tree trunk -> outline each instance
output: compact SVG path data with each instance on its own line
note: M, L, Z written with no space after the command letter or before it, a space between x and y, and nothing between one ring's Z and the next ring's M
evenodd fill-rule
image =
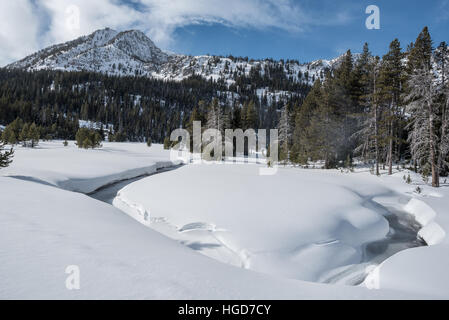
M379 169L380 156L379 143L379 134L378 113L378 108L376 96L377 89L377 85L376 70L374 70L374 78L373 85L374 83L373 92L374 111L375 131L375 142L376 162L376 167L375 171L377 176L381 175L380 174Z
M433 111L432 102L430 101L428 102L429 118L429 123L430 145L430 157L432 176L432 187L439 187L439 168L437 168L436 150L436 146L434 134L433 117Z
M392 162L393 156L393 122L395 121L391 120L390 127L389 147L388 164L389 168L388 169L388 174L391 175L392 175L392 166L393 160Z
M379 169L379 160L380 156L379 147L378 126L378 124L377 105L374 106L375 116L375 143L376 161L376 169L375 171L377 176L381 175L380 174Z
M448 124L448 119L446 114L448 105L449 103L449 97L448 97L443 106L442 117L441 129L440 134L440 140L438 156L437 165L438 172L439 174L439 170L443 168L444 157L446 156L445 152L442 150L446 147L443 145L447 142L444 139L446 132Z

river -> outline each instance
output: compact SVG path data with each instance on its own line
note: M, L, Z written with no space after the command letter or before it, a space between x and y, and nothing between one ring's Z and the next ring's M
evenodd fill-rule
M368 274L369 267L378 265L393 255L403 250L426 245L425 241L418 237L418 232L421 227L411 215L405 212L392 207L386 207L388 213L384 215L389 224L390 229L388 234L383 239L365 244L362 248L362 256L361 261L357 264L342 267L336 270L331 271L322 277L319 282L333 284L358 285L362 283ZM162 168L151 174L142 175L137 177L116 182L102 187L88 195L93 198L112 205L113 200L121 189L130 184L137 181L148 177L152 175L174 170L181 166L174 166L167 168Z

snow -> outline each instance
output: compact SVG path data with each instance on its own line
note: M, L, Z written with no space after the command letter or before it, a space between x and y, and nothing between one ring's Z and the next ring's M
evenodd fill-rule
M105 125L101 122L96 122L88 120L79 120L79 127L84 128L88 128L92 129L99 130L103 127L104 132L105 131L108 131L109 129L113 130L113 124L110 123Z
M258 164L190 164L136 181L124 187L113 201L114 207L78 192L88 193L112 182L148 173L154 173L157 169L173 165L167 152L158 144L149 148L143 143L104 143L103 148L96 150L79 150L71 140L66 148L61 141L40 143L37 149L17 148L13 164L0 172L0 203L0 298L49 299L378 299L449 298L449 277L445 274L449 267L449 245L445 232L449 227L449 216L446 212L449 190L446 185L437 190L419 183L420 178L412 173L413 184L406 184L402 178L406 171L390 176L375 177L367 172L347 172L281 167L276 175L260 177ZM408 249L392 256L379 265L359 264L365 243L385 238L389 230L384 214L391 207L413 214L424 226L420 233L431 246ZM348 278L352 272L366 269L370 272L365 282L358 286L313 283L336 278ZM66 290L66 270L69 265L80 266L81 290ZM418 184L423 188L421 194L413 192Z
M79 150L70 142L71 147L63 148L61 142L41 142L39 149L27 149L17 148L14 164L6 170L2 170L0 178L2 209L0 215L0 299L250 299L366 299L414 297L408 294L389 290L381 291L371 291L358 287L343 287L317 284L262 274L224 264L200 254L194 250L134 221L118 209L82 194L64 189L76 189L86 192L96 188L100 181L106 183L127 175L132 170L146 170L151 164L168 164L168 154L156 145L148 149L144 144L121 143L106 143L102 150ZM68 276L65 272L67 266L73 265L80 267L80 290L68 290L65 285ZM212 225L188 224L180 232L187 234L199 229L208 230Z
M442 242L445 237L445 232L438 224L434 222L436 215L435 211L427 204L424 201L414 198L409 201L405 207L406 211L414 215L416 219L423 227L420 231L419 234L426 242L429 245L434 245Z
M449 240L447 236L447 230L449 230L449 215L447 211L449 195L449 185L442 182L442 187L437 189L424 185L420 176L410 172L413 181L412 185L397 185L397 189L407 194L411 194L412 198L405 206L424 226L418 234L425 239L429 247L416 248L400 252L379 265L367 281L370 287L380 289L393 289L415 293L436 295L447 299L449 295L449 278L446 273L449 268ZM412 191L418 184L423 191L419 194ZM399 180L397 175L388 180Z
M92 150L79 149L72 140L66 148L61 141L57 142L40 142L38 147L33 149L16 146L14 161L8 168L2 170L1 174L20 178L26 180L31 180L49 184L68 190L86 193L92 192L100 187L113 182L155 172L158 168L173 165L169 158L170 152L163 149L162 145L155 144L150 148L142 143L113 143L103 142L103 148Z
M420 196L412 191L416 186L406 184L401 177L405 171L392 177L374 177L367 172L347 173L320 170L282 169L274 176L258 176L257 165L191 165L162 175L140 180L121 189L113 204L140 221L137 206L141 212L147 212L151 218L147 225L158 231L191 247L205 255L226 263L264 273L294 279L320 282L352 269L365 268L369 275L362 286L372 289L388 289L417 294L423 297L430 295L439 298L449 298L449 280L445 271L449 267L448 246L434 246L447 241L445 235L449 225L443 209L433 205L436 200L447 206L449 190L443 188L437 192L426 186ZM392 256L380 265L357 265L361 257L363 244L383 238L389 229L383 215L390 206L413 215L422 226L419 235L431 246L408 249ZM177 201L167 206L166 194L177 194ZM414 181L421 180L418 176L411 173ZM133 203L134 207L127 207L126 203ZM406 265L408 272L403 272Z

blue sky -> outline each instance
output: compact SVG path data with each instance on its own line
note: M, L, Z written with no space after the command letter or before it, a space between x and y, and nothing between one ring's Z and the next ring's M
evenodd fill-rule
M305 26L304 30L298 31L288 31L277 28L260 29L227 27L220 24L204 25L191 25L179 28L175 31L173 51L196 55L205 53L225 55L230 54L255 58L271 57L276 59L287 58L297 59L301 61L309 61L321 58L332 58L350 49L355 52L360 52L364 42L368 42L373 53L377 55L383 55L388 49L389 43L396 38L400 40L403 48L406 48L408 43L413 42L424 26L428 26L436 46L442 41L449 41L449 1L421 0L359 1L339 0L337 5L329 5L329 1L316 0L312 1L297 1L302 4L308 4L307 9L314 13L323 11L323 16L327 18L331 11L346 13L346 19L339 23L321 24ZM368 16L365 12L366 6L376 4L380 10L381 26L380 30L368 30L365 26L365 21Z
M144 32L161 48L179 53L198 55L209 54L244 56L255 58L295 59L304 62L322 58L334 58L349 49L359 53L364 42L368 42L374 54L383 55L391 41L397 36L404 48L415 39L424 26L428 26L436 45L443 40L449 41L449 0L369 0L160 0L15 0L11 1L0 1L0 66L22 58L38 50L53 44L68 41L102 28L108 27L118 30L138 29ZM366 30L365 25L366 15L365 10L368 5L376 5L380 8L381 30Z

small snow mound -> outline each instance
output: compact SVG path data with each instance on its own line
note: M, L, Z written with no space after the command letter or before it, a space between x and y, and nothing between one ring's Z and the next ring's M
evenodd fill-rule
M150 214L146 208L140 204L134 203L129 201L120 191L113 200L113 205L121 210L136 220L145 225L149 225L151 222L151 218Z
M380 289L380 266L371 265L367 267L366 267L365 271L367 275L367 276L364 281L363 284L367 289Z
M424 227L417 234L429 245L434 245L439 243L443 240L445 236L445 232L434 220L436 217L436 212L427 204L423 201L415 198L412 198L407 204L404 208L404 210L413 215L418 223L419 223Z
M425 240L428 245L435 245L442 242L445 236L445 232L437 223L433 222L431 222L420 230L418 233L418 236Z
M404 208L404 210L411 214L415 217L416 221L422 225L425 226L431 222L432 221L433 221L436 216L435 212L429 205L422 201L418 199L414 198L412 198L407 204Z

